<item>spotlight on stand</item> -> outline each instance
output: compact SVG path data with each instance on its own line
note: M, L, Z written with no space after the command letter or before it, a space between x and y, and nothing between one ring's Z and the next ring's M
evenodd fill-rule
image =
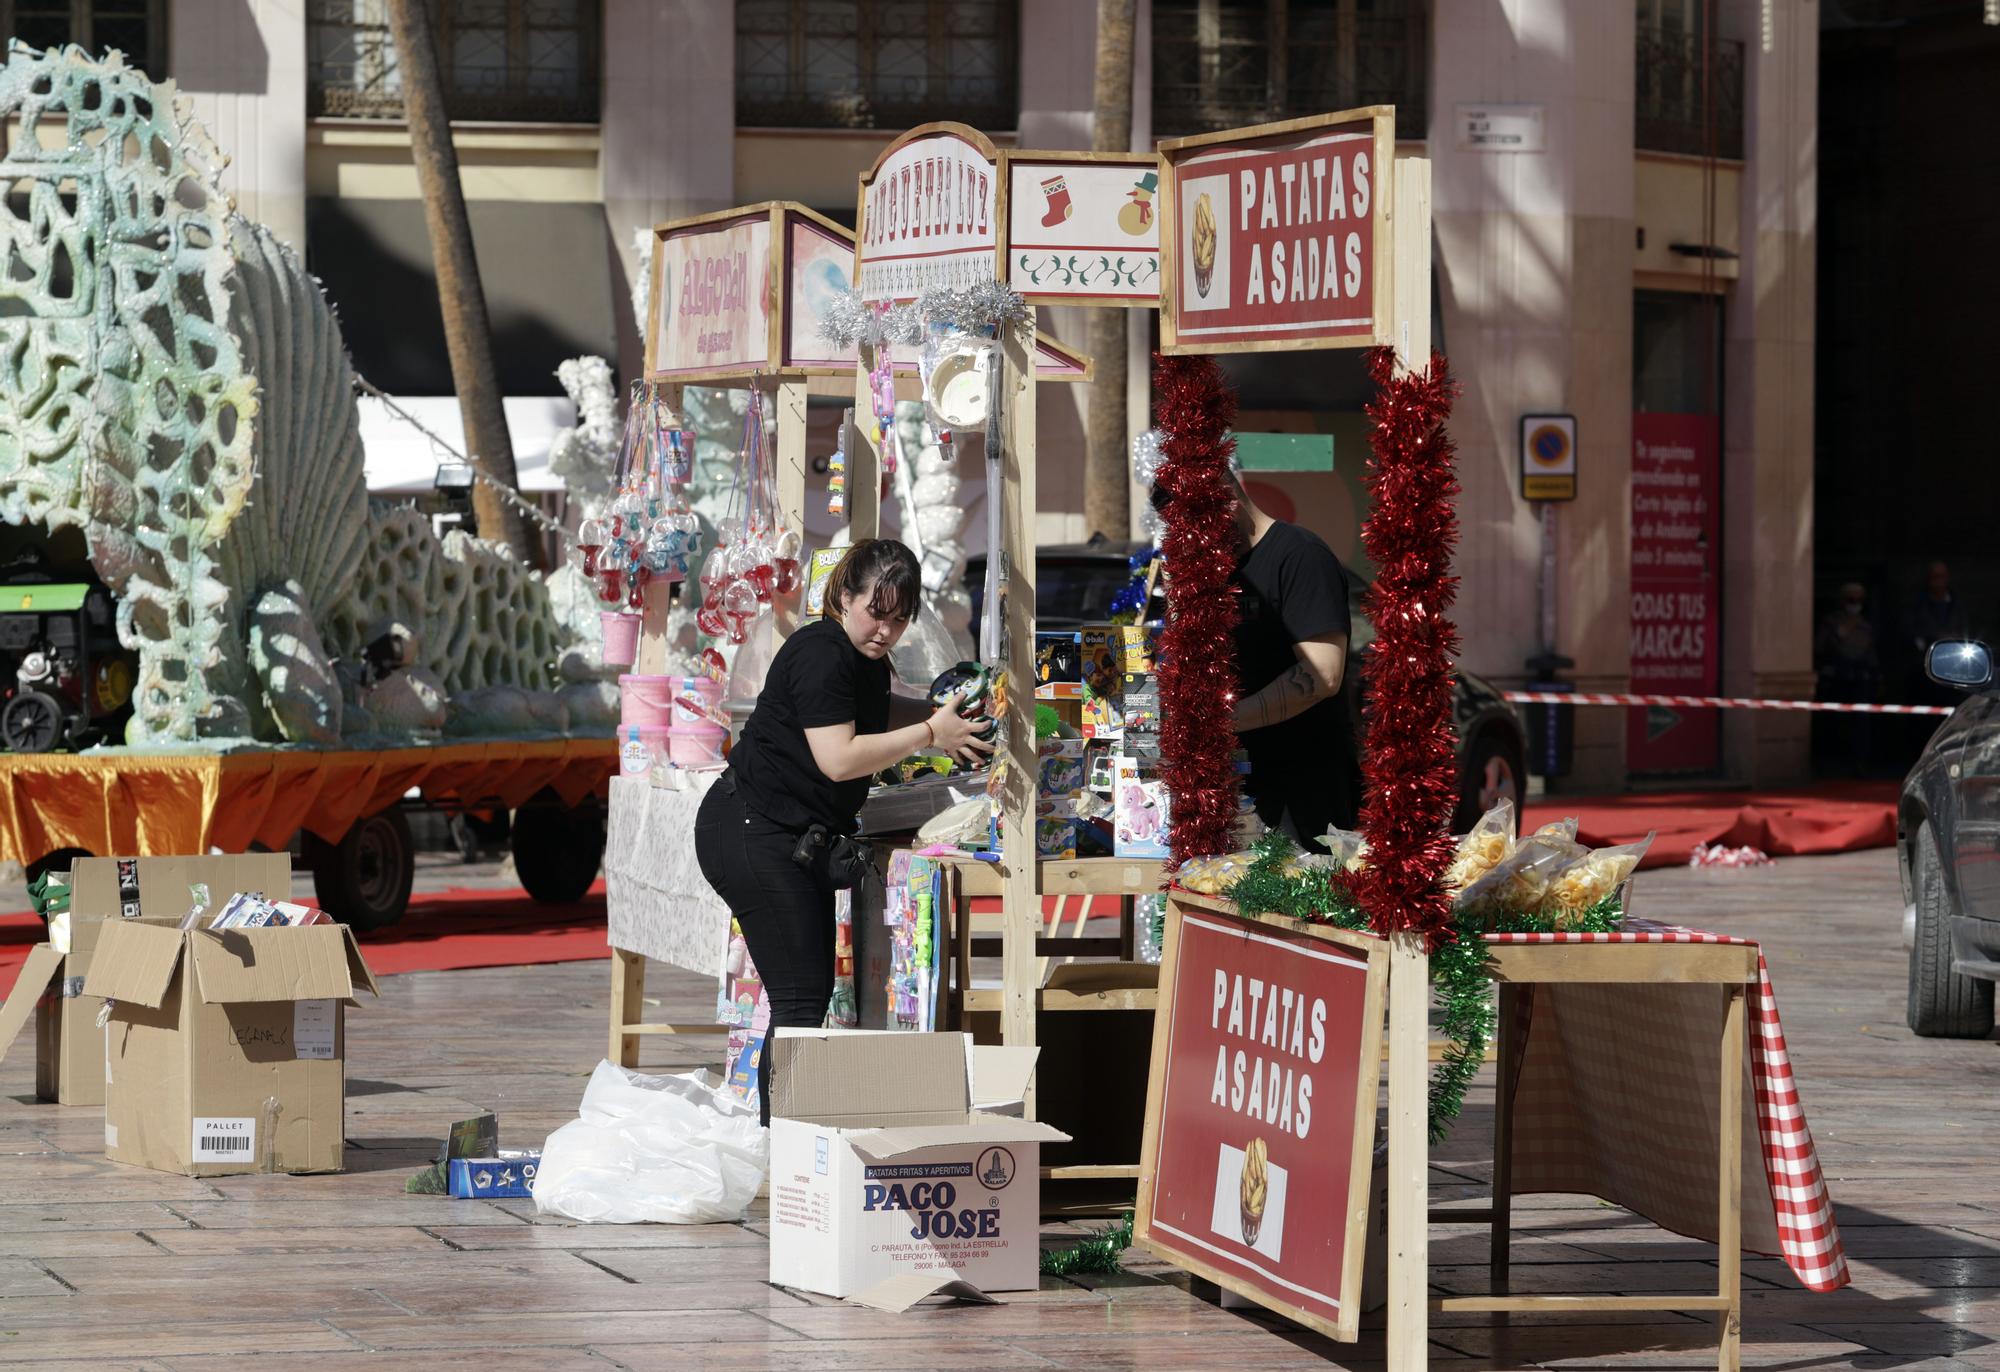
M472 490L475 480L474 469L468 461L446 458L437 465L433 483L441 515L434 518L434 523L450 523L470 533L477 533L472 508ZM440 536L446 530L439 528Z

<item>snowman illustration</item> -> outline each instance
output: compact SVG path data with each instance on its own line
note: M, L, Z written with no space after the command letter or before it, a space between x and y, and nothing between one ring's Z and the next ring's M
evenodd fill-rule
M1148 172L1128 194L1128 204L1121 208L1117 217L1118 226L1129 235L1142 236L1152 228L1154 214L1152 199L1158 188L1157 173Z

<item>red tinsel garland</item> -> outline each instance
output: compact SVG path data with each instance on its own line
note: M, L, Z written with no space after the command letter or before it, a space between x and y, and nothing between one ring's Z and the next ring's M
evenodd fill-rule
M1365 360L1379 393L1366 410L1374 425L1365 481L1374 505L1362 529L1363 543L1378 572L1363 606L1377 633L1364 667L1368 729L1362 768L1365 798L1359 823L1369 846L1368 864L1356 891L1375 931L1417 930L1426 934L1433 949L1448 936L1452 910L1439 881L1455 848L1448 827L1457 792L1452 719L1453 663L1459 637L1448 615L1458 583L1449 571L1457 534L1453 446L1444 428L1456 391L1443 356L1434 353L1428 371L1397 376L1394 351L1378 347Z
M1230 436L1237 401L1212 358L1154 356L1155 424L1163 434L1156 483L1170 499L1162 545L1168 575L1166 623L1159 648L1162 771L1169 795L1173 862L1231 852L1238 804L1238 781L1231 757L1237 742L1230 718L1237 687L1232 633L1238 613L1231 577L1236 561L1235 497L1226 476L1234 442Z

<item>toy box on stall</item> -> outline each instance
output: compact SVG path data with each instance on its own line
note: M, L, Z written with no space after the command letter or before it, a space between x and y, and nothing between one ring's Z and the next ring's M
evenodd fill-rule
M1040 1147L1070 1137L1046 1124L974 1106L973 1053L968 1036L959 1034L829 1033L784 1029L771 1042L776 1064L771 1113L770 1282L844 1299L905 1274L955 1275L984 1291L1033 1290L1039 1285ZM1016 1074L1024 1084L1032 1069L1033 1048L1015 1048L1027 1067Z
M1036 840L1038 857L1071 859L1077 855L1076 826L1079 820L1078 807L1086 788L1086 739L1051 738L1038 742L1038 775Z
M1168 791L1156 760L1121 753L1114 762L1114 817L1115 855L1119 857L1169 857L1170 819Z
M1080 631L1080 643L1083 671L1083 696L1081 731L1086 740L1116 740L1122 731L1122 629L1118 626L1090 626Z

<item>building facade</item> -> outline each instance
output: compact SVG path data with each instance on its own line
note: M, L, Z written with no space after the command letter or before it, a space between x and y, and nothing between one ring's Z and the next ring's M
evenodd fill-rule
M1811 695L1818 6L1813 0L1137 0L1133 142L1371 103L1395 104L1402 151L1433 162L1436 336L1464 388L1454 423L1462 479L1459 618L1468 666L1505 684L1532 679L1531 659L1559 654L1578 688L1786 696ZM509 394L548 394L561 357L599 351L634 373L640 348L628 301L638 234L654 222L766 199L795 199L851 225L857 176L897 131L936 118L961 119L1016 147L1080 148L1091 140L1095 5L1071 0L431 0L481 266ZM358 368L393 391L436 394L450 389L384 1L67 0L31 14L15 0L14 31L34 41L118 42L176 78L233 162L225 176L243 208L300 246L337 301ZM1365 571L1358 542L1367 396L1350 353L1231 358L1247 431L1332 434L1334 472L1253 474L1261 497L1312 526ZM1804 717L1765 713L1578 711L1570 785L1607 787L1637 776L1788 782L1806 769ZM1040 533L1046 542L1080 539L1084 386L1042 400ZM1541 415L1574 418L1576 498L1547 509L1522 499L1523 450L1548 438ZM1043 327L1081 345L1082 314L1050 310ZM1128 398L1135 425L1146 415L1146 367L1131 367ZM1157 335L1149 314L1128 320L1135 360Z

